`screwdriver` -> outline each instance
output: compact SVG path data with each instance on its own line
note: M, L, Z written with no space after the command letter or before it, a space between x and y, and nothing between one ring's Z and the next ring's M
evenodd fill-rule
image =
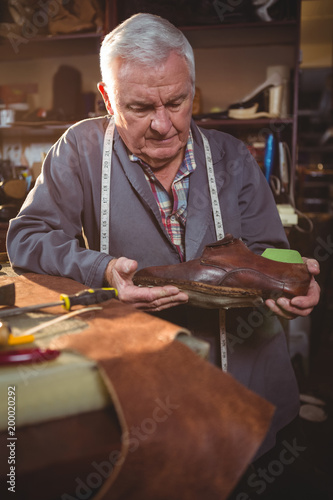
M56 302L39 304L30 306L20 307L13 309L8 309L0 310L0 318L1 318L19 315L37 310L62 305L68 312L73 306L80 305L87 305L96 304L118 297L118 291L114 288L101 288L99 289L86 289L74 295L60 294L60 301Z

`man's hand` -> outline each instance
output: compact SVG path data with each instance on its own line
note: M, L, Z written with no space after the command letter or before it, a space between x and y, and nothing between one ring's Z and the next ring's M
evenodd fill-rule
M189 300L187 295L174 286L154 287L139 287L134 285L132 279L136 271L138 265L136 261L124 257L120 257L109 262L104 275L105 279L110 285L118 290L118 297L120 301L131 305L140 310L153 312L169 308L173 306L186 303Z
M298 316L306 316L310 314L315 306L318 304L320 296L320 288L318 284L315 280L314 276L319 274L320 271L318 262L316 260L303 258L304 261L307 265L308 269L312 276L308 292L306 296L300 296L289 299L282 297L279 298L275 301L271 299L266 300L266 304L272 311L278 315L288 319L292 319Z

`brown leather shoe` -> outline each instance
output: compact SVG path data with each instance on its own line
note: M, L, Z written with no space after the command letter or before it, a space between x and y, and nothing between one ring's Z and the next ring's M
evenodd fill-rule
M310 284L311 276L305 264L294 264L274 261L257 255L250 251L241 240L227 234L223 239L206 246L201 257L190 261L174 265L148 267L137 272L133 280L136 285L147 286L155 286L174 285L189 295L189 303L202 307L208 308L249 306L258 305L265 299L283 296L289 298L306 294Z

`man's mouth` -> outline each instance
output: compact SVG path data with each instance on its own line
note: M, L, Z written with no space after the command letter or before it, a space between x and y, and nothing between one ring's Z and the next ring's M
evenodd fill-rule
M152 141L152 142L160 144L167 144L171 142L174 139L175 135L173 135L173 136L165 138L161 137L162 138L149 138L148 140Z

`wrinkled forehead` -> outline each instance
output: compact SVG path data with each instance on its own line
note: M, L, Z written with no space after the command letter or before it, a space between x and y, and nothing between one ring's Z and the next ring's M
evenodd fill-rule
M185 58L174 52L172 52L168 57L161 61L148 63L129 59L126 59L118 57L113 60L110 67L110 83L122 82L133 79L140 83L140 80L146 80L152 77L157 79L162 78L167 74L172 78L174 75L175 81L181 74L185 82L186 81L192 82L189 68Z

